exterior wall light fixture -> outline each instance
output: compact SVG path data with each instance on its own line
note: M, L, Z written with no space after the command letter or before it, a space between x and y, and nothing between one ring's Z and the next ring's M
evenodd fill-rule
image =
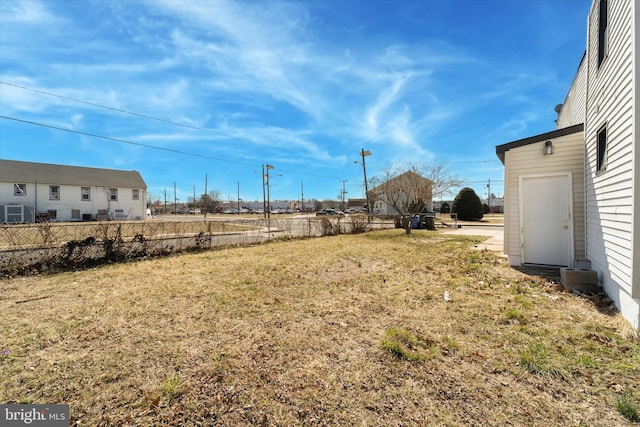
M553 145L551 140L549 140L545 142L543 150L543 155L552 155L553 153Z

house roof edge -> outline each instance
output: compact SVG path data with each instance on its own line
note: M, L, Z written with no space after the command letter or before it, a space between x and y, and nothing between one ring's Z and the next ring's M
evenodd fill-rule
M543 140L556 138L583 131L584 129L584 123L574 125L545 133L533 136L496 146L496 154L503 164L504 164L505 153L510 150L519 147L539 142Z

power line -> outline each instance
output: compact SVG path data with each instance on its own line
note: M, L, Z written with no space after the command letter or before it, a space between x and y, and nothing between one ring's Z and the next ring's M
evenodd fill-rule
M209 132L213 132L213 130L209 129L172 121L164 119L116 108L81 100L52 93L1 81L0 84L2 84L13 87L58 98L84 104L117 112L131 115L152 120L192 129L205 131Z
M216 130L210 129L173 121L130 111L113 107L103 105L57 94L12 83L0 81L0 84L70 101L113 111L138 117L196 130L211 132L227 136L231 136ZM65 131L83 134L94 137L126 143L188 155L244 165L248 164L191 153L184 152L177 150L165 149L160 147L111 138L93 134L80 132L69 129L62 128L3 116L4 118ZM498 162L499 158L492 160L463 160L445 161L444 164L455 163L491 163ZM341 178L280 169L284 172L306 176L312 176L331 179L336 179L340 180Z
M26 124L48 128L77 134L111 141L164 151L179 154L212 160L256 168L258 167L258 165L225 159L173 149L135 142L122 139L105 136L52 125L1 115L0 118L14 121ZM322 178L341 180L341 178L302 172L294 171L283 169L279 169L280 171L297 175L312 176Z
M81 100L19 85L2 81L0 81L1 84L25 90L79 103L135 116L174 125L201 131L212 132L228 136L230 135L214 130L190 125L138 113ZM187 155L243 165L257 167L256 165L252 165L245 163L228 160L175 150L144 144L83 132L73 130L15 118L0 116L0 117L21 122L79 134L125 143ZM340 180L340 177L327 176L310 173L279 169L284 172L298 175Z
M155 146L111 137L104 136L86 132L36 122L0 115L0 118L11 120L27 124L63 131L82 135L117 142L148 148L175 153L185 155L202 158L219 161L235 164L253 167L257 167L255 165L247 163L240 162L218 158L179 150Z

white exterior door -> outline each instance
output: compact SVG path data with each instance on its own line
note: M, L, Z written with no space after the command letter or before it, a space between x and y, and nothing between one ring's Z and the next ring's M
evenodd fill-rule
M561 175L559 176L529 177L521 177L521 219L522 259L525 264L534 264L571 267L573 234L572 219L572 203L571 180L570 175Z

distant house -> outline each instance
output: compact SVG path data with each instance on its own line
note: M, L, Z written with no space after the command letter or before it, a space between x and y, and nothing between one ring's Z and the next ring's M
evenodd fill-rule
M366 199L364 198L349 198L347 204L348 209L351 211L362 212L366 212Z
M481 203L487 205L490 209L490 213L500 214L504 213L504 197L493 197L489 200L486 198L480 198ZM433 201L433 211L443 213L447 213L450 211L442 212L442 208L443 204L449 205L448 206L449 211L453 205L453 200L444 200L440 201Z
M504 213L504 198L502 197L492 197L491 199L484 198L484 199L480 198L482 203L487 205L490 209L490 213L500 213L498 214Z
M597 271L600 284L624 316L636 329L640 329L640 145L638 138L640 119L638 111L640 78L638 74L640 41L640 1L593 0L587 23L587 44L586 51L564 103L556 106L558 130L504 144L495 148L505 167L505 250L511 265L536 264L588 268Z
M433 206L432 201L432 181L412 171L407 171L397 176L393 177L369 190L369 202L372 207L372 213L378 215L391 215L404 214L408 212L398 212L395 207L408 206L412 203L421 202L425 205L423 210L432 211Z
M0 160L0 222L9 223L26 223L41 220L74 221L101 219L146 219L146 185L139 172L37 163L7 160Z

